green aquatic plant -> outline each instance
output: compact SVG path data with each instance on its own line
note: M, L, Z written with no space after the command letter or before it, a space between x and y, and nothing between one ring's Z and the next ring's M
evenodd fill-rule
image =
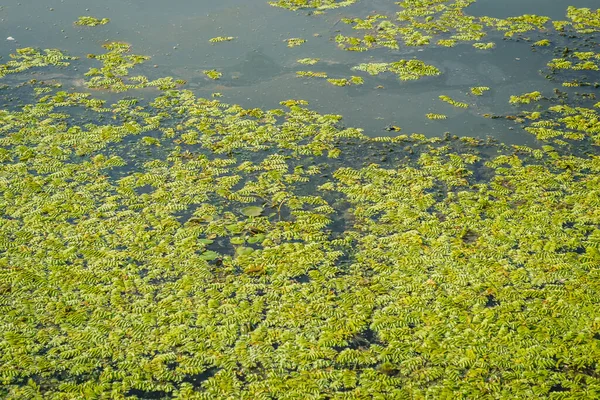
M88 54L87 58L96 60L102 62L102 67L98 68L94 67L90 68L84 75L90 78L86 80L86 86L92 89L101 89L116 92L121 92L148 87L156 87L162 90L175 88L178 84L170 77L161 78L151 81L147 78L141 75L130 77L128 72L136 66L148 60L150 57L139 55L129 54L131 47L129 44L121 42L111 42L103 45L107 52L103 54Z
M263 208L258 206L249 206L242 209L242 213L246 216L251 217L256 217L260 216L263 212Z
M24 104L0 108L0 396L7 399L126 398L246 399L559 398L599 398L600 390L598 371L600 227L599 105L590 87L586 97L557 92L542 102L541 91L514 96L515 115L509 117L542 142L534 147L510 146L468 137L403 135L368 138L359 129L343 127L341 115L317 113L303 100L286 100L274 109L249 108L197 96L177 79L130 76L148 57L132 54L127 43L106 43L106 54L90 55L89 86L123 93L85 92L35 81L49 67L68 68L69 76L77 76L79 67L61 52L25 49L2 66L3 101L19 93ZM363 23L385 32L412 25L396 35L417 44L428 36L471 38L485 32L463 11L472 1L408 0L400 3L401 13L389 24L381 17ZM421 78L425 64L403 60L397 63L364 63L361 70L374 75L387 71ZM488 21L516 34L547 26L543 18L527 17L504 23ZM580 49L563 57L575 64L597 60L595 53ZM594 24L591 12L571 11L572 19L590 17L583 30ZM568 69L569 79L582 80L589 69ZM326 6L328 2L288 2L289 6ZM586 151L574 152L576 142Z
M567 9L567 16L571 21L571 23L576 30L580 33L588 34L593 33L600 31L600 9L595 10L595 11L588 8L577 8L573 6L569 6Z
M219 37L214 37L210 39L209 40L210 43L218 43L232 41L236 38L231 36L224 37L226 36L217 36Z
M4 64L0 64L0 78L1 78L9 74L14 74L26 71L32 68L36 68L49 66L64 67L69 66L71 61L77 59L77 57L68 56L56 49L45 49L42 54L39 50L29 47L17 49L15 54L10 55L11 60Z
M286 39L287 45L287 46L291 48L299 46L305 43L306 41L305 39L299 38L288 38L290 39Z
M222 73L218 71L213 69L214 70L204 70L203 72L207 77L211 79L216 80L220 79L222 77Z
M426 116L428 119L435 120L440 120L447 119L447 116L443 114L431 113L426 114Z
M441 71L433 65L429 65L419 60L414 59L410 60L401 60L390 63L367 63L361 64L352 68L353 70L364 71L372 75L377 75L384 72L391 72L396 74L400 80L416 80L428 76L435 76L441 74Z
M490 90L490 88L486 86L477 86L479 87L474 87L470 88L470 92L474 95L478 96L482 96L485 92Z
M335 86L340 86L361 85L364 83L364 79L360 77L356 76L353 76L349 79L344 78L336 79L327 79L328 82Z
M491 49L495 48L495 43L491 42L487 43L474 43L473 45L476 49L485 50Z
M324 72L308 71L296 71L296 76L301 77L312 77L323 78L327 78L328 74Z
M88 16L80 16L77 21L76 20L74 24L80 26L87 26L92 27L100 25L104 25L111 21L109 20L111 19L105 18L99 19L94 17Z
M344 78L340 79L335 79L329 78L331 79L327 79L327 83L328 82L335 86L346 86L350 85L350 81L349 80Z
M545 47L549 46L551 44L550 40L546 39L542 39L542 40L537 41L532 44L532 46Z
M360 85L364 84L364 80L362 77L356 76L351 76L350 80L348 81L352 84L356 85Z
M457 44L457 40L453 39L441 39L436 42L436 44L437 44L444 47L453 47Z
M321 60L318 58L304 58L302 59L298 59L297 62L301 64L309 65L313 65L319 62Z
M454 100L448 96L444 95L440 95L439 98L441 100L455 107L460 108L468 108L469 105L467 103L461 102Z
M516 95L510 96L509 102L512 104L528 104L532 102L536 102L543 98L541 92L537 91L532 91L534 92L525 93L521 95Z

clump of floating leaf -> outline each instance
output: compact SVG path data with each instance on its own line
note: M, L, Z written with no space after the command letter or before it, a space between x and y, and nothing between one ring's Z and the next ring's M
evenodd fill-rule
M468 108L468 104L463 102L461 102L454 100L448 96L444 95L440 95L439 98L441 100L455 107L460 108Z
M287 42L287 46L290 47L290 48L299 46L306 42L306 40L301 38L290 38L285 40Z
M298 59L297 62L301 64L309 65L313 65L317 63L321 59L317 58L304 58L302 59Z
M10 57L12 59L5 64L0 64L0 78L8 74L13 74L23 72L35 67L55 66L64 67L70 65L69 61L77 59L77 57L68 56L56 49L46 49L43 54L39 50L29 47L16 50L16 54L11 54Z
M437 41L437 43L439 46L448 47L453 47L456 45L457 41L458 40L452 39L441 39Z
M529 104L529 103L538 101L542 98L542 94L538 91L534 91L534 92L525 93L521 95L514 95L510 96L509 103L514 104Z
M477 42L479 43L474 43L473 46L474 47L481 50L486 50L495 48L495 43L491 42L487 43L483 43Z
M447 116L443 114L431 113L426 114L426 116L428 119L435 120L440 120L447 119Z
M219 37L214 37L210 39L209 40L210 43L218 43L232 41L236 38L235 37L229 36L226 37L222 36L217 36Z
M474 87L470 88L470 92L474 95L479 96L483 95L483 93L489 90L490 90L490 88L485 86L477 86L479 87Z
M305 71L296 71L296 76L299 77L308 77L327 78L327 74L325 72Z
M562 86L567 87L577 87L584 86L586 85L582 82L578 80L573 80L569 81L566 81L562 83Z
M573 25L578 32L586 34L598 32L600 31L600 9L592 10L588 8L577 8L573 6L569 6L567 9L567 17L571 20Z
M338 79L327 79L328 82L335 86L342 86L357 85L361 85L364 83L364 79L361 77L353 76L349 79L344 78Z
M331 79L327 79L328 82L335 86L346 86L350 84L350 82L346 79L345 78L337 79L329 78Z
M264 208L257 206L249 206L245 207L241 210L242 214L248 217L256 217L260 216L263 212Z
M149 57L140 55L128 54L130 50L130 45L122 42L111 42L103 45L104 48L108 50L107 53L98 55L92 54L87 55L88 58L97 60L102 62L102 68L91 67L84 75L92 78L86 81L86 86L93 89L105 89L117 92L121 92L133 89L138 89L148 87L155 87L161 90L166 90L175 88L177 84L173 78L169 77L159 78L153 81L149 81L145 76L140 76L128 77L130 69L131 69L149 59Z
M80 16L77 21L74 22L75 25L82 26L95 27L93 26L104 25L111 21L110 20L109 18L105 18L99 19L94 17L88 16Z
M537 41L532 44L532 46L543 47L548 46L551 44L550 40L546 39L542 39L542 40Z
M365 71L372 75L377 75L383 72L391 72L396 74L400 80L416 80L423 77L440 75L441 71L433 65L429 65L419 60L414 59L410 60L401 60L390 63L366 63L353 67L353 70Z
M350 81L352 84L356 85L360 85L364 84L364 80L362 77L356 76L351 76Z
M209 78L214 80L218 80L222 75L222 73L214 69L210 70L204 70L203 73Z

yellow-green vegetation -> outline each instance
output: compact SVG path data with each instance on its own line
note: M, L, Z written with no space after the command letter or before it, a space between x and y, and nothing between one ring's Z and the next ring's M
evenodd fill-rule
M385 128L396 136L366 137L360 129L342 126L342 116L315 112L305 100L289 99L272 109L248 108L197 95L171 76L152 80L136 72L149 57L133 54L128 43L106 42L103 53L78 58L56 50L19 49L0 69L0 395L7 399L449 399L600 399L600 104L595 98L593 68L570 68L578 63L597 62L596 42L589 40L586 49L564 50L562 60L551 60L549 80L585 82L588 93L555 92L553 98L536 91L510 97L516 115L498 117L516 121L540 142L534 147L500 144L471 137L402 135L398 126ZM413 46L440 40L479 41L490 27L511 37L544 29L553 44L600 30L599 12L569 7L564 24L534 15L498 19L468 16L464 10L473 0L405 0L396 18L373 16L348 22L375 35L358 44L393 48L394 39ZM390 71L405 81L443 73L436 67L415 59L361 64L354 68L372 75ZM38 79L57 68L67 76L84 79L85 92ZM331 0L281 0L275 4L289 9L334 7L350 3ZM446 125L446 115L428 113L430 119ZM362 76L334 80L358 85ZM453 105L463 104L441 94L440 99ZM470 88L478 96L488 87ZM474 107L485 98L472 97Z
M289 46L290 48L299 46L306 42L306 40L301 38L290 38L286 40L288 48Z
M487 43L474 43L473 45L476 49L485 50L491 49L495 48L495 43L491 42Z
M349 80L344 78L340 79L335 79L331 78L326 80L328 82L335 86L347 86L351 83L348 81Z
M452 47L461 42L473 42L473 46L479 49L490 49L495 46L493 42L480 42L492 31L502 32L506 38L510 38L549 29L550 17L527 14L504 19L468 15L468 7L476 0L421 0L398 2L400 9L396 15L371 14L363 18L342 18L343 22L351 25L354 30L365 32L357 36L340 34L336 35L336 41L341 48L351 51L364 51L379 47L398 49L402 46L426 46L433 43L441 46ZM578 32L586 34L597 32L600 28L598 12L585 8L568 7L567 16L571 21L551 21L555 31L563 32L571 26ZM542 46L545 41L540 41Z
M297 62L301 64L309 65L313 65L319 62L321 60L318 58L304 58L302 59L298 59Z
M350 80L349 80L351 84L357 85L361 85L364 84L364 80L362 77L356 76L351 76Z
M222 36L217 36L219 37L214 37L210 39L209 38L209 42L214 43L226 42L231 41L235 39L235 37L229 36L226 37Z
M327 78L328 75L324 72L306 71L297 71L296 74L299 77L312 77L323 78Z
M534 91L534 92L525 93L521 95L516 95L510 96L509 102L512 104L528 104L532 102L536 102L540 100L542 98L542 94L538 91Z
M44 50L43 55L39 50L29 47L17 49L15 54L10 55L11 61L9 61L5 64L0 64L0 78L1 78L9 74L13 74L23 72L35 67L57 66L61 67L65 67L69 65L71 60L77 59L74 57L68 56L56 49L48 49Z
M336 79L327 79L328 82L335 86L342 86L357 85L361 85L364 83L364 79L360 77L354 76L353 76L349 79L344 78Z
M446 95L441 95L440 94L439 99L455 107L460 108L468 108L468 104L463 102L461 102L454 100L448 96Z
M216 80L220 79L222 77L222 73L218 71L213 69L214 70L204 70L203 72L207 77L211 79Z
M570 22L578 33L589 34L600 32L600 9L594 10L587 8L577 8L573 6L569 6L567 10L567 17L572 21Z
M592 51L584 52L576 52L569 53L567 57L557 58L552 59L547 65L552 71L561 70L589 70L596 71L600 70L600 54Z
M384 72L391 72L397 75L400 80L416 80L428 76L435 76L441 73L439 69L432 65L425 64L423 61L414 59L410 60L400 60L396 62L388 63L366 63L353 67L353 70L364 71L372 75L377 75Z
M425 116L429 119L434 120L442 120L447 119L447 116L443 114L433 113L429 113Z
M479 87L474 87L470 88L471 95L472 94L478 96L482 96L486 91L490 90L490 88L486 86L477 86Z
M88 16L80 16L76 22L75 20L75 25L84 26L95 27L93 26L104 25L111 21L110 20L109 18L105 18L99 19L94 17Z
M458 40L452 39L441 39L437 41L437 43L438 45L446 47L453 47L456 45L457 41Z
M545 47L549 46L552 43L547 39L544 39L537 41L532 44L532 46Z
M97 60L103 62L100 68L94 67L90 68L85 74L86 77L92 77L86 81L86 87L93 89L103 89L114 92L123 92L134 89L139 89L147 87L156 87L162 90L174 88L179 84L170 77L160 78L150 82L146 76L129 76L129 70L135 66L141 64L150 58L142 55L129 54L131 48L129 44L120 42L111 42L103 45L107 52L99 55L93 54L88 54L87 58Z

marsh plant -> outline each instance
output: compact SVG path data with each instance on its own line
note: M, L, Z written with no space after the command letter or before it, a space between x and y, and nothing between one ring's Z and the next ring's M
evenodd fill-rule
M11 399L179 398L184 399L540 399L600 399L600 119L592 85L588 97L537 91L507 97L525 135L536 135L539 147L504 145L471 137L405 135L394 125L395 136L367 137L360 129L342 126L342 116L313 111L306 100L289 99L272 109L250 108L196 95L175 77L149 78L137 72L149 57L133 54L130 44L110 41L99 54L73 56L56 49L21 48L1 66L0 123L0 397ZM581 38L600 31L600 12L569 7L566 22L530 15L502 19L468 16L466 8L473 0L400 1L398 15L346 19L364 37L335 39L343 46L386 47L481 41L490 30L510 37L546 30L551 44L565 35ZM359 85L389 71L402 80L435 79L443 70L415 58L383 63L366 60L355 68L365 75L328 79L335 86ZM79 91L31 78L30 71L84 71L85 87ZM552 61L548 68L583 81L588 68L570 68L580 63L597 62L597 54L583 53ZM433 106L475 109L492 87L467 88L468 104L441 94ZM270 3L283 8L327 10L353 1L284 0ZM19 94L27 103L12 107L8 99ZM221 77L216 69L204 71L210 79ZM427 118L444 120L444 114L428 113Z

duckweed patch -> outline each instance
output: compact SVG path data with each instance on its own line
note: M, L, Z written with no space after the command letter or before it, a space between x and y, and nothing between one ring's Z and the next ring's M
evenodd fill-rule
M106 42L104 53L78 58L55 50L19 49L0 69L0 105L17 92L25 104L0 108L0 396L11 399L36 398L334 399L473 398L600 398L600 155L600 121L592 85L586 93L530 91L507 98L515 114L489 117L513 120L524 133L537 136L540 147L517 146L446 134L431 139L419 134L404 135L396 125L388 127L395 136L367 137L360 129L343 126L342 115L315 112L304 99L283 100L275 109L250 108L196 95L181 80L133 75L149 57L133 54L129 43ZM585 36L600 29L598 11L568 7L566 22L530 15L500 19L472 17L463 12L472 0L402 1L396 19L375 15L363 20L347 19L354 28L377 33L357 44L392 48L397 37L410 46L436 40L481 41L488 26L509 37L548 28ZM374 76L389 71L406 81L443 74L439 68L413 58L390 63L361 63L354 69ZM568 52L550 66L549 80L587 82L589 69L570 66L597 60L596 53ZM81 92L33 79L29 72L59 68L75 76L89 65ZM353 1L282 0L271 4L294 10L304 8L324 9L347 5ZM438 99L458 108L468 105L441 94ZM358 84L365 78L354 76L329 81ZM471 87L475 103L489 88ZM430 112L426 118L444 120L447 116ZM298 71L297 76L315 76L316 72Z

